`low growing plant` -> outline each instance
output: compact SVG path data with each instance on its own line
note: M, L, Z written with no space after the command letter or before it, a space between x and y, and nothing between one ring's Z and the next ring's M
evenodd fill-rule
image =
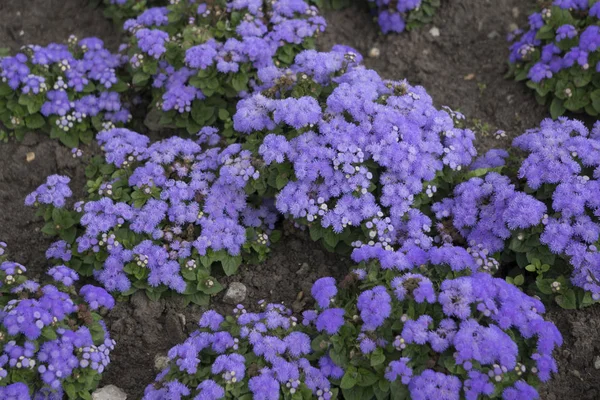
M187 300L199 304L207 304L210 296L222 290L219 282L211 276L211 265L219 262L226 275L234 274L246 254L246 261L260 261L267 255L269 243L277 240L280 233L273 230L276 216L269 203L255 196L247 197L245 185L259 177L250 154L237 143L223 148L213 146L220 140L216 129L205 128L196 140L174 137L150 144L147 137L125 129L117 128L99 133L97 138L106 151L105 162L93 161L86 170L89 177L98 177L88 182L89 197L83 202L76 203L73 211L63 208L64 198L71 195L67 185L68 179L54 176L27 198L26 204L39 206L39 213L47 223L41 231L61 237L50 257L64 262L68 256L68 265L85 276L92 275L108 290L117 294L128 295L144 289L150 298L157 299L168 290L183 294Z
M598 244L600 237L600 224L598 217L600 187L597 181L600 156L600 125L596 125L591 133L578 121L559 118L559 121L544 120L539 128L529 130L513 142L514 149L525 153L524 161L512 156L507 166L501 167L503 175L488 173L485 177L472 179L457 186L452 196L435 205L433 209L442 222L447 219L467 243L483 244L486 250L503 256L498 258L506 265L516 264L521 269L511 272L510 280L518 285L524 284L526 276L532 276L532 288L546 298L554 297L560 306L568 309L589 305L600 299ZM496 151L486 161L498 166L504 164L504 160L495 158ZM500 152L501 157L507 157L507 152Z
M0 303L2 310L0 317L0 397L4 399L91 399L91 393L99 383L102 374L110 362L110 353L116 343L111 339L99 312L101 308L111 309L115 301L104 289L89 285L82 286L78 294L73 285L79 278L76 272L62 265L53 267L48 272L54 283L43 286L27 278L26 268L18 263L2 260L0 254Z
M600 44L600 27L598 23L600 16L600 3L596 0L555 0L551 3L545 2L545 8L530 15L528 30L518 30L510 35L511 47L510 61L511 67L509 75L520 81L526 81L528 87L535 90L537 100L542 104L548 105L553 119L567 112L583 112L596 117L600 112L600 56L596 50Z
M72 35L68 45L54 43L44 47L35 45L23 47L15 56L0 58L0 122L8 128L9 134L21 140L25 132L33 130L43 130L69 147L77 147L81 141L87 145L92 142L95 131L128 122L131 116L120 94L128 89L128 84L121 78L118 70L122 63L122 58L118 55L110 53L104 46L102 40L92 37L79 40Z
M483 273L444 279L439 287L427 276L431 272L441 273L448 268L431 263L413 272L384 269L376 261L365 264L351 274L338 286L333 278L319 278L311 290L317 304L314 310L305 311L301 322L291 315L291 311L279 304L260 305L260 313L249 312L239 304L226 318L213 311L206 312L200 320L200 328L187 340L169 351L170 364L145 391L144 400L160 399L173 396L183 399L216 399L225 397L248 399L332 399L342 395L347 399L417 399L428 400L465 398L535 399L539 397L535 388L557 370L552 351L563 342L557 327L543 318L544 308L540 301L524 294L513 285Z
M197 3L193 1L182 0L163 7L150 8L135 18L125 22L124 27L129 35L128 57L133 86L142 90L151 89L151 115L160 125L184 129L195 135L204 125L216 126L222 129L222 136L232 136L231 119L237 101L256 89L257 69L277 65L286 66L292 63L295 55L304 49L314 47L314 40L326 27L325 21L314 6L309 6L305 0L245 1L219 1Z

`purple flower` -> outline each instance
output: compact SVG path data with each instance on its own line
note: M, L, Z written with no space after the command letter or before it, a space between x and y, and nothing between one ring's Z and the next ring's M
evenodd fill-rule
M201 317L199 322L199 326L205 328L209 328L213 331L218 331L221 323L226 319L218 313L213 310L209 310L204 312Z
M79 280L79 275L73 270L63 265L59 265L50 269L47 273L57 282L59 282L66 286L72 286L75 281Z
M319 307L324 309L329 308L333 299L337 293L337 289L335 279L330 277L325 277L317 280L313 285L311 291L312 296L316 300Z
M318 331L323 332L323 331L331 335L335 335L344 323L344 318L345 310L340 308L329 308L320 313L316 320L315 325Z
M114 299L107 291L102 288L91 285L84 285L81 289L79 293L85 300L89 304L90 309L95 310L101 307L104 307L108 309L112 309L115 303Z
M363 330L372 331L381 326L389 316L391 312L391 298L384 286L377 286L372 289L365 291L358 297L357 307L364 324L363 326Z

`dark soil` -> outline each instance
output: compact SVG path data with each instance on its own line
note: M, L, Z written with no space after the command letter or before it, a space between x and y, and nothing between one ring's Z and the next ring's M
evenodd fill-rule
M330 27L319 43L324 50L337 43L351 45L366 56L374 46L380 50L379 58L366 58L366 64L390 79L408 79L411 83L425 86L438 106L447 105L464 113L470 118L484 121L507 132L509 139L538 124L547 114L523 85L505 79L507 50L504 38L511 24L525 25L526 16L535 4L535 0L451 0L444 3L433 24L416 31L400 35L380 36L376 24L364 9L351 8L343 11L325 13ZM44 253L49 241L40 233L41 223L35 219L33 210L23 206L23 199L51 174L58 173L72 177L75 196L82 194L84 182L82 161L73 159L67 149L42 135L30 134L20 143L0 144L0 239L8 242L11 258L30 267L35 276L41 276L46 267ZM140 398L144 388L155 377L155 357L165 355L170 347L182 341L194 330L202 308L195 306L184 307L176 297L151 303L143 294L136 294L128 301L119 303L106 317L107 324L118 344L101 385L113 384L123 389L132 400ZM244 283L248 289L247 303L252 306L259 299L282 302L297 311L304 307L312 282L320 276L342 276L349 263L337 256L325 252L301 232L284 237L274 248L268 261L258 266L242 266L238 276L222 280L225 285L235 280ZM53 41L64 41L71 33L81 37L94 35L103 38L110 48L117 47L119 35L113 25L102 16L101 10L89 7L87 0L1 0L0 47L10 47L13 51L26 44L46 44ZM552 307L548 314L564 335L565 344L557 355L561 372L541 390L542 398L546 400L600 399L600 371L594 368L594 360L600 353L600 309L595 307L580 311L567 311ZM498 142L484 136L479 144L480 149L507 145L509 140ZM212 306L225 313L234 306L222 303L222 294L213 299ZM434 26L440 30L440 37L433 37L429 31ZM29 152L36 154L32 162L25 161Z

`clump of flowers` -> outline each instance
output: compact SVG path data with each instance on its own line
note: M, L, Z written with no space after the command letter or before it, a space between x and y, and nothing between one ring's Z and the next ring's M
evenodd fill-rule
M16 55L2 58L0 62L0 110L0 121L20 139L27 130L42 129L69 147L76 147L81 142L88 144L92 141L94 131L100 130L103 126L127 123L130 118L130 114L121 98L121 93L129 87L118 77L118 69L122 64L122 58L118 55L110 53L104 46L102 40L92 37L79 40L71 36L68 45L54 43L44 47L35 45L23 47Z
M227 129L221 133L226 136L231 135L230 115L235 111L235 102L253 90L257 80L257 69L271 66L289 65L300 50L314 47L314 38L325 29L325 20L318 14L318 10L303 0L247 1L230 1L198 2L187 0L181 0L162 7L149 8L140 15L125 22L124 29L131 35L127 52L134 85L142 88L152 86L152 110L160 110L160 124L187 129L190 134L195 134L202 126L213 125Z
M104 289L88 285L84 286L78 294L72 284L79 278L74 271L64 266L53 267L49 272L54 282L43 286L27 278L26 268L18 263L0 260L0 305L2 309L0 316L0 398L17 399L63 398L74 399L90 398L110 360L110 354L116 343L111 339L102 318L95 311L101 308L111 309L114 305L114 300Z
M397 0L393 1L387 0L368 0L371 5L376 11L378 15L377 19L383 33L395 32L400 33L406 30L410 30L431 22L436 11L441 5L441 0Z
M600 168L600 123L590 132L581 122L560 117L557 121L546 119L539 128L531 129L513 141L513 147L526 154L523 162L512 162L503 168L504 175L494 172L470 179L454 188L453 195L432 206L440 223L437 229L444 234L448 242L484 246L487 255L504 253L503 262L513 262L523 269L535 273L537 290L546 295L553 295L561 307L570 308L588 305L600 299L600 261L596 246L600 236L599 210L600 185L597 179ZM524 284L524 277L520 275L512 278L515 283ZM457 231L459 238L452 237L452 229Z
M222 286L211 275L211 265L219 262L227 276L235 273L245 253L247 261L260 260L266 256L270 242L278 240L278 232L273 232L276 216L270 204L257 197L247 197L245 186L260 177L249 152L236 143L223 148L207 145L217 133L212 127L203 129L197 140L174 137L150 144L147 137L121 127L99 133L97 137L106 154L105 163L99 168L93 162L88 169L88 176L99 176L88 182L89 199L75 204L74 211L43 203L40 212L49 219L43 232L60 235L60 239L47 252L48 257L69 265L84 275L92 275L109 291L128 295L142 288L153 299L168 290L182 294L190 301L205 305L210 295L218 292Z
M297 320L288 309L278 304L260 304L260 312L250 312L239 304L227 318L213 311L206 312L200 320L200 328L183 343L170 349L170 364L145 391L144 400L160 399L176 395L210 399L249 396L253 398L272 399L292 397L329 399L338 397L340 390L344 397L361 398L384 397L392 392L407 398L430 399L475 399L495 395L507 399L520 398L534 399L538 397L535 386L549 379L556 368L553 352L563 339L555 326L543 318L544 307L539 300L528 296L509 283L484 273L444 280L438 288L427 276L428 271L441 266L431 265L420 273L385 273L375 261L358 270L369 270L367 274L352 274L337 289L333 278L324 278L316 282L313 291L319 306L303 313L301 320Z
M359 65L360 57L352 49L339 46L326 54L308 50L299 54L291 68L294 78L285 70L273 71L270 88L240 101L233 119L235 130L247 134L248 147L260 156L265 166L258 181L252 184L259 194L265 191L275 197L277 209L298 224L309 227L313 240L322 239L327 248L345 247L379 246L388 250L415 243L425 248L431 247L430 219L419 207L430 202L437 189L434 180L448 179L465 171L476 154L473 144L474 136L472 131L455 127L452 117L445 111L437 110L423 88L410 86L406 81L385 81L375 72Z
M600 3L596 1L575 1L555 0L543 9L530 15L528 30L518 30L510 35L511 47L510 61L512 65L511 74L518 80L527 82L527 86L535 90L537 99L543 104L549 105L552 117L556 118L566 111L585 112L593 116L600 114L600 89L597 84L600 67L600 58L596 51L600 43L600 28L596 25L600 14Z

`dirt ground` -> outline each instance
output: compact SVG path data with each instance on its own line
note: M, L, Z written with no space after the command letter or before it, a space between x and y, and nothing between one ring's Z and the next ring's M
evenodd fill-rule
M507 51L505 37L512 24L523 25L536 0L446 0L431 26L405 34L384 36L378 33L376 24L363 6L326 13L329 29L319 42L323 50L337 43L353 46L366 56L374 47L380 50L379 58L366 58L366 65L390 79L407 78L411 83L425 86L438 106L447 105L466 114L469 118L484 121L507 132L508 139L500 143L488 137L481 138L478 147L482 149L509 144L509 139L538 124L547 114L523 85L505 79ZM72 177L75 194L82 194L84 182L82 161L72 159L67 149L44 136L31 134L21 143L0 144L0 240L7 241L12 258L30 267L40 277L46 267L44 253L49 242L37 231L41 227L32 210L23 206L25 196L43 182L48 174L59 173ZM168 349L184 339L195 327L202 310L198 307L184 307L174 298L153 303L138 293L129 301L119 303L105 318L118 344L101 385L113 384L123 389L132 400L140 398L144 388L155 377L155 357L165 354ZM13 51L26 44L45 44L66 39L71 33L81 37L97 35L113 49L118 44L119 34L113 25L102 16L101 10L89 7L87 0L1 0L0 47L10 47ZM337 256L326 253L300 232L285 238L274 248L269 261L259 266L242 266L240 274L234 279L245 284L249 290L247 302L253 304L260 299L282 302L298 311L304 302L296 300L299 293L308 294L311 283L318 277L328 275L341 276L348 263ZM596 307L575 312L552 308L547 315L556 322L564 336L565 344L557 355L561 372L541 390L543 400L600 399L600 371L594 367L596 357L600 357L600 309ZM226 312L233 305L224 304L219 294L213 301L213 307ZM29 152L36 154L32 162L25 161ZM434 36L430 30L436 27L440 36Z

